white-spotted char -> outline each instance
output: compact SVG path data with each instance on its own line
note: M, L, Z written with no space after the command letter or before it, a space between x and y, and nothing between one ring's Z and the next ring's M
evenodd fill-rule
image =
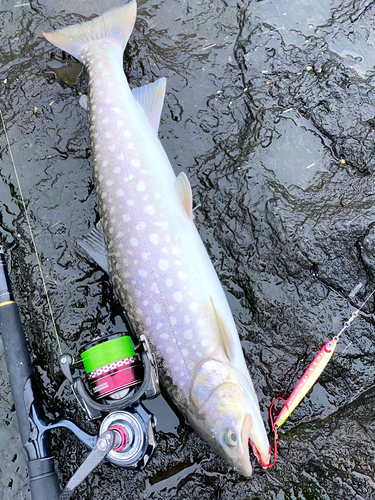
M269 461L269 446L253 385L245 363L238 335L226 297L193 221L191 188L185 174L175 175L157 134L166 85L164 78L143 87L131 90L123 71L122 56L136 18L136 1L108 12L89 22L45 34L49 41L73 55L85 64L89 75L88 109L96 191L102 222L109 274L117 294L136 332L146 334L158 360L162 383L179 409L193 427L228 463L246 477L251 474L248 446L250 440L257 457L266 465Z

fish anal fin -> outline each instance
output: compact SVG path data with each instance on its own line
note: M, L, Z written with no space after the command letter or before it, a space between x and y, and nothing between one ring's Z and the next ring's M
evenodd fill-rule
M158 131L160 120L164 99L166 87L166 78L163 77L150 84L135 88L132 91L134 97L140 105L150 124L157 134Z
M92 230L89 235L77 241L77 242L94 261L109 275L107 256L104 239L102 224L100 220L97 225Z
M234 360L234 344L233 339L224 322L214 304L212 297L210 296L211 303L214 311L215 316L217 323L218 329L220 333L221 342L224 348L227 357L229 361Z
M193 206L191 185L185 173L181 172L176 178L175 185L178 195L180 201L183 209L187 217L192 220L194 219Z

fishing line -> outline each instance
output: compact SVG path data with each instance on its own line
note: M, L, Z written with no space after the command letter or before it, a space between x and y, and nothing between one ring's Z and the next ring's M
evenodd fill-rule
M29 217L20 182L11 147L3 115L0 108L0 114L2 125L5 135L9 152L15 175L24 211L32 242L38 265L49 310L55 334L60 354L62 354L62 351L60 342L50 300L40 260L33 233Z

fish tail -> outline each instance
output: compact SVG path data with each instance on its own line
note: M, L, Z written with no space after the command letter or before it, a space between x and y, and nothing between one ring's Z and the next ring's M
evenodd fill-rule
M132 0L130 3L106 12L90 21L70 26L53 32L43 33L44 37L53 44L59 48L69 53L82 62L85 62L84 52L84 48L94 41L109 40L122 46L123 51L124 50L133 28L135 22L137 7L136 0Z

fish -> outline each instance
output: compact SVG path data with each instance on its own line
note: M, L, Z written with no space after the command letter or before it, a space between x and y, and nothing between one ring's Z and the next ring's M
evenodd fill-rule
M89 76L87 103L95 188L101 220L100 225L87 240L92 255L108 273L116 293L137 335L145 334L157 360L162 387L185 419L219 456L243 476L251 476L250 445L262 465L269 464L270 448L254 386L247 368L238 334L226 296L194 222L193 202L191 185L185 173L175 174L158 136L158 131L166 87L165 77L131 91L123 70L123 53L135 23L137 7L135 0L91 20L44 34L45 38L60 49L69 53L85 65Z

